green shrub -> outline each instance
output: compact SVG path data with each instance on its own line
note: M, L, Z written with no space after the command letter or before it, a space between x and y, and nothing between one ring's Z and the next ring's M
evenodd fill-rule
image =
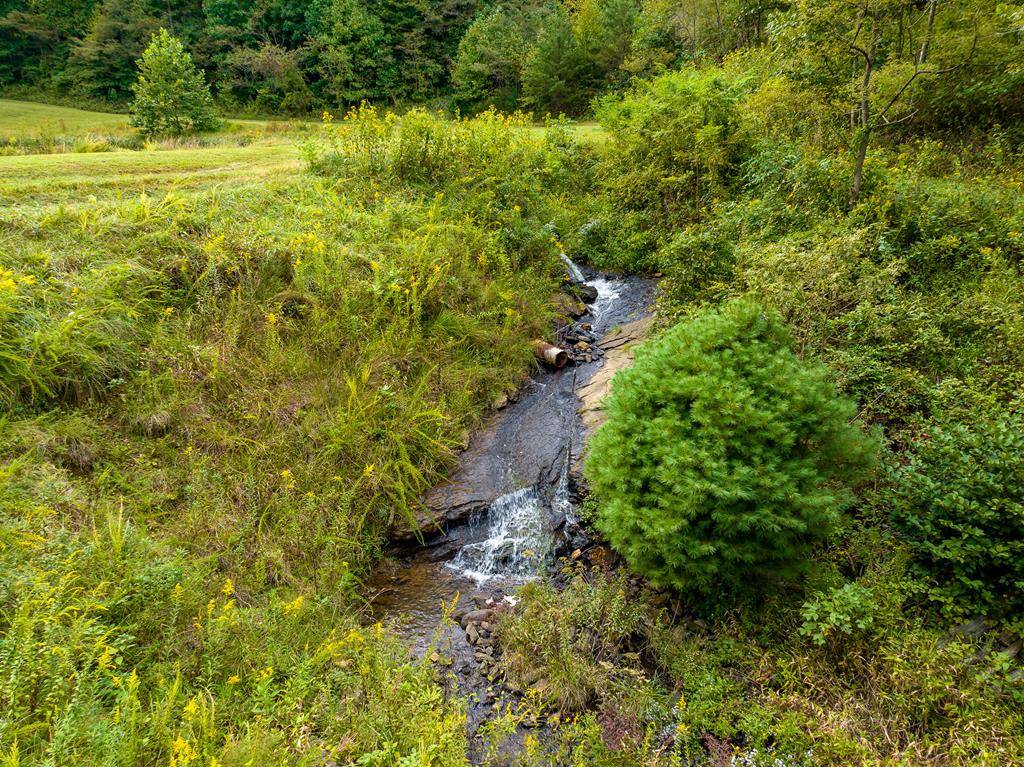
M607 97L598 107L598 117L610 135L606 166L608 192L626 210L645 210L655 221L666 224L699 218L703 210L716 198L724 195L745 152L746 143L741 130L736 103L741 90L719 69L699 70L688 69L639 83L623 97Z
M841 637L852 637L868 631L874 625L877 606L873 591L869 588L857 583L848 583L818 595L804 604L802 612L803 623L800 628L800 633L808 638L815 644L822 646Z
M906 465L895 468L892 519L909 543L919 562L935 582L929 593L951 614L980 614L1018 618L1024 617L1024 417L1012 414L989 423L932 427L915 444Z
M811 543L825 535L851 496L839 481L852 478L870 462L871 443L850 421L854 413L853 403L837 398L824 367L799 360L780 321L751 302L741 301L682 323L638 351L636 364L616 378L608 406L609 418L592 440L586 471L601 504L596 525L634 569L658 584L701 595L763 585L765 579L792 574L806 556Z
M133 86L132 123L147 135L169 134L174 135L215 129L218 123L213 108L212 97L203 75L194 65L191 57L178 39L162 29L154 37L139 62L139 78Z

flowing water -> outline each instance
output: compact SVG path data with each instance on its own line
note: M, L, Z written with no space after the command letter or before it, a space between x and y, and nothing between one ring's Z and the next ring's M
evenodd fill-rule
M582 271L565 253L561 253L560 256L566 267L570 279L575 283L584 283L586 278Z
M516 588L552 567L557 557L579 544L571 472L581 453L584 433L576 391L602 364L599 343L586 353L593 357L557 371L541 369L511 404L493 416L473 438L451 482L432 490L424 502L447 522L445 530L421 545L399 551L368 583L373 619L385 621L421 656L439 647L452 660L453 679L462 693L472 696L491 687L476 667L477 660L460 627L439 625L443 603L449 604L458 597L461 605L497 605L515 601L511 594ZM584 274L582 269L566 257L566 269L574 282L588 282L599 294L586 315L561 335L581 334L596 340L617 325L645 314L653 294L653 283L642 278ZM490 710L480 701L470 706L470 729L474 729Z

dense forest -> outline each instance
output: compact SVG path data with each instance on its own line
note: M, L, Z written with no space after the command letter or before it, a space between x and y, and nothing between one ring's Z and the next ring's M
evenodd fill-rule
M970 0L0 0L0 670L0 767L250 767L261 765L603 767L1000 767L1024 762L1024 3ZM478 434L559 377L592 375L606 355L621 362L578 467L565 455L551 475L574 505L559 522L563 540L514 591L446 592L421 648L375 602L414 562L424 496L454 475ZM602 347L586 289L614 280L657 295L634 347ZM534 356L546 341L564 344L574 362L556 371ZM564 405L576 418L575 377Z
M381 0L305 0L301 2L228 0L186 4L156 0L76 0L62 4L35 0L5 0L0 7L0 86L124 106L129 99L137 59L160 26L182 39L226 110L303 116L367 101L384 104L435 103L471 114L492 105L503 110L526 109L538 114L584 115L595 97L686 62L721 63L737 52L768 46L782 55L776 62L764 62L815 94L817 103L834 105L861 61L849 62L849 34L862 14L861 4L820 0L790 3L755 0L696 0L681 4L666 0ZM922 2L869 3L874 24L859 39L871 71L865 80L899 78L897 69L916 66L928 72L957 66L956 78L922 79L912 85L914 125L934 131L986 126L1018 116L1021 109L1019 6L989 2ZM908 110L886 115L893 123Z

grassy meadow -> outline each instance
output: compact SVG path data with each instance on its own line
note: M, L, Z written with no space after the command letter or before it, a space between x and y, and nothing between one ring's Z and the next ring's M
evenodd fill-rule
M380 558L389 530L453 465L455 454L497 398L514 390L533 369L529 341L552 332L563 253L601 267L662 274L659 323L688 322L732 301L755 301L780 319L798 357L826 362L837 390L858 404L852 421L876 442L881 456L870 479L851 489L851 506L812 551L799 578L720 600L684 601L628 572L567 563L558 580L533 582L495 626L498 678L521 692L522 710L491 719L483 733L497 743L525 719L552 723L553 739L526 736L516 754L492 748L490 764L680 767L685 764L994 766L1024 761L1017 576L985 580L989 549L1013 553L1020 538L1005 521L928 553L951 577L925 569L924 546L899 524L924 518L940 491L927 472L948 476L968 512L1017 507L1022 370L1022 159L998 133L978 147L927 140L871 150L859 202L849 203L850 154L827 146L779 134L773 77L725 88L727 70L670 73L602 106L599 123L538 125L491 111L459 122L419 109L398 117L366 106L328 123L230 122L217 134L147 143L119 127L123 118L24 105L0 163L0 767L67 765L217 767L260 765L466 765L466 703L446 690L434 665L414 661L387 628L368 620L362 579ZM982 483L953 459L962 454L989 472ZM589 525L602 510L595 497L580 511ZM973 531L953 519L934 528Z
M0 156L0 394L5 408L0 431L0 590L5 606L0 652L6 709L0 718L2 764L291 764L374 755L381 765L415 753L433 764L461 764L466 754L460 704L441 695L430 668L414 665L380 627L361 627L359 578L375 560L382 534L448 466L465 433L500 393L510 391L530 369L529 339L545 333L562 270L546 222L579 217L562 203L573 191L572 137L525 130L525 124L492 115L456 126L424 114L403 139L384 118L366 112L299 157L304 133L241 145ZM441 136L457 130L459 140L423 147L423 132ZM424 167L462 171L445 180L418 177Z

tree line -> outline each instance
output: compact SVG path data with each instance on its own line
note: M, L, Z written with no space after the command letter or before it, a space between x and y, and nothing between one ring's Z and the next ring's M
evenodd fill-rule
M687 63L729 64L743 50L743 69L751 68L751 51L762 52L760 67L800 93L807 126L830 131L849 124L860 129L859 151L873 135L912 122L919 128L947 130L1003 124L1024 112L1024 5L981 0L529 0L73 0L0 0L0 89L27 88L118 105L129 101L139 58L160 27L181 40L210 83L216 99L224 110L303 116L367 101L389 105L430 103L472 114L493 105L501 110L574 115L589 113L597 97ZM818 118L839 103L851 103L856 106L824 123Z

